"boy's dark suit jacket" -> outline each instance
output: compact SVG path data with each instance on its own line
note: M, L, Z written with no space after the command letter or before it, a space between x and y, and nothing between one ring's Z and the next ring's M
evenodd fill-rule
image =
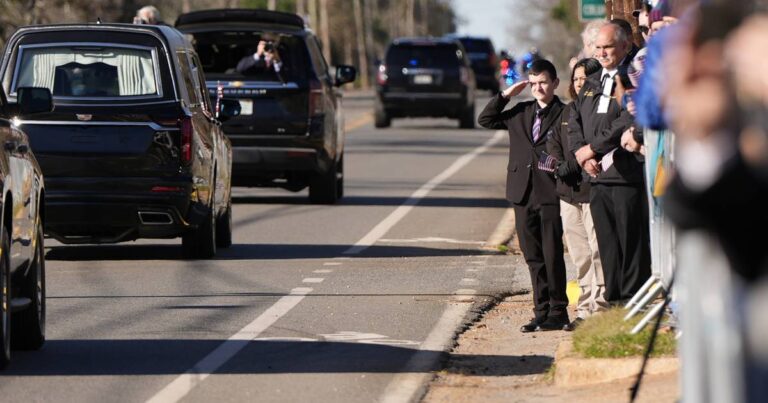
M509 101L498 94L488 103L479 116L478 121L480 125L486 128L499 130L507 128L509 136L509 160L507 174L506 196L508 201L516 205L526 205L530 206L548 204L559 205L559 199L556 192L554 176L550 173L538 169L537 165L542 153L546 153L547 143L548 138L555 135L560 129L560 118L564 105L556 96L548 106L541 127L540 136L534 145L531 135L535 113L538 108L535 100L531 101L521 102L505 112L504 109Z

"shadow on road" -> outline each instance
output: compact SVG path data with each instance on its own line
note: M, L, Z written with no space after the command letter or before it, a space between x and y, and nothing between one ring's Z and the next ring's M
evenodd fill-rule
M50 249L45 256L47 260L73 261L170 260L183 260L181 245L163 245L84 245L55 247ZM324 259L347 256L343 254L351 245L276 244L235 244L227 249L220 249L213 260L274 259L278 260L295 259ZM476 249L458 248L456 249L390 245L374 245L359 254L352 255L356 258L421 257L462 256L495 254L499 252Z
M474 198L452 197L425 197L418 200L418 206L429 207L457 207L480 208L506 208L510 205L505 199L497 198ZM347 196L338 201L337 205L346 206L401 206L407 199L407 197L367 196ZM295 196L233 196L232 201L236 204L293 204L300 205L305 204L309 205L308 198L302 194Z
M380 345L370 342L302 341L257 340L243 341L242 350L215 373L222 374L289 374L312 373L399 373L404 371L406 363L419 351L418 366L409 369L415 372L426 372L438 370L444 360L450 358L470 359L488 364L482 375L489 376L521 375L543 373L551 364L553 358L541 356L525 356L477 355L453 357L448 353L436 351L421 351L411 348L394 345L397 341L382 340ZM35 352L14 352L13 364L0 374L0 378L24 376L72 376L165 375L182 374L221 344L224 340L176 340L156 339L134 340L49 340L42 350ZM519 366L520 359L534 361L536 365Z

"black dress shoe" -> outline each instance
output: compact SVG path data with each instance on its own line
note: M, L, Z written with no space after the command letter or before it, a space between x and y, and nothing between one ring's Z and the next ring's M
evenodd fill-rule
M533 332L538 330L538 326L542 323L545 322L545 318L533 318L529 323L522 326L521 325L520 331L524 333Z
M573 331L574 330L581 325L584 321L584 319L580 317L576 317L571 323L566 326L563 330L569 331Z
M538 331L543 331L566 330L571 325L567 317L560 318L556 317L549 317L546 321L542 322L536 329Z

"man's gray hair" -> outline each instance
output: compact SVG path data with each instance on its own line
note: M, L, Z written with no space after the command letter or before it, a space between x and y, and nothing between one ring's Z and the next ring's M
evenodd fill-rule
M143 7L137 11L137 17L147 20L147 22L155 23L160 22L161 18L159 10L155 6L149 5Z

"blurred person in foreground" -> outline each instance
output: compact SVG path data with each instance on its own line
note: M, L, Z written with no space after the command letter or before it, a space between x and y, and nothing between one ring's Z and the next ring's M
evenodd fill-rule
M604 297L605 286L595 229L589 206L590 185L569 146L568 139L568 122L574 103L565 106L560 123L561 129L548 139L547 148L550 155L559 161L556 172L557 183L556 187L560 202L560 209L566 243L571 259L576 267L580 293L577 305L576 317L571 324L571 328L575 328L585 319L600 311L606 310L609 306ZM572 70L569 91L572 100L576 99L588 76L600 71L602 67L596 59L586 58L577 62Z
M632 116L623 109L616 97L616 81L620 68L626 68L630 61L627 56L631 46L625 31L615 24L606 24L599 32L596 43L596 57L603 68L588 78L575 102L568 126L570 147L580 165L591 177L590 208L596 231L605 282L605 297L607 301L618 304L632 297L650 276L650 253L648 219L648 207L644 184L644 166L635 155L621 148L620 140L623 133L634 124Z
M765 336L768 331L768 251L765 234L768 218L765 209L768 204L768 84L764 68L768 63L768 14L756 13L744 4L730 4L705 7L697 17L674 28L676 35L664 52L664 82L661 99L664 112L676 134L676 172L667 190L664 207L667 214L682 230L697 229L718 239L736 280L733 285L738 318L730 318L737 328L728 330L737 337L729 341L727 360L742 352L744 358L736 361L741 367L717 367L717 375L737 373L740 393L735 401L764 402L768 392L768 341ZM699 353L705 356L702 360L713 368L726 360L715 356L702 343L704 335L688 335L704 347ZM703 265L695 275L709 277L711 268ZM701 305L700 310L712 310L712 306L699 301L691 301ZM723 301L718 301L717 310L722 310ZM722 294L710 298L725 298Z
M566 271L562 241L563 235L559 202L552 173L555 167L546 156L547 139L555 130L559 130L560 118L564 105L554 93L559 84L555 67L551 62L541 59L532 62L528 74L528 80L520 81L492 98L480 114L478 120L479 124L487 129L507 130L509 135L509 159L507 173L507 199L513 206L515 214L515 223L521 249L528 265L533 289L534 317L529 323L522 326L520 330L526 332L549 330L569 330L570 324L567 311L568 299L566 293ZM535 100L520 102L510 109L504 110L511 98L520 94L528 85Z

